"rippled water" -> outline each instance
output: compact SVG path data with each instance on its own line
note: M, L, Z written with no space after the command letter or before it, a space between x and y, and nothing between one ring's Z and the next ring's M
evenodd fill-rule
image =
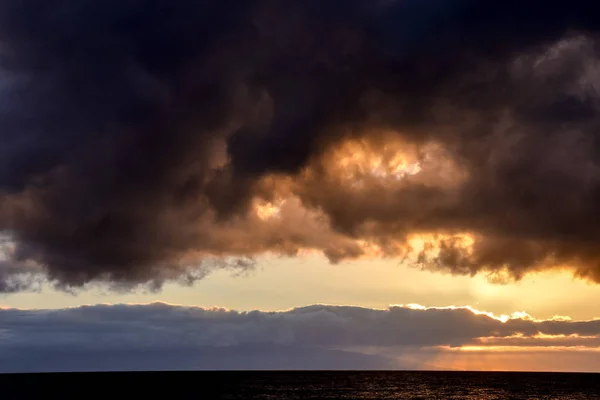
M157 396L171 398L222 399L420 399L600 399L600 375L594 374L437 372L153 372L149 373L113 373L0 375L1 399L42 398L86 398L93 394L100 398L148 398Z
M430 372L338 372L298 373L275 373L253 374L241 379L222 393L223 398L232 399L589 399L600 398L600 375L590 374L561 374Z

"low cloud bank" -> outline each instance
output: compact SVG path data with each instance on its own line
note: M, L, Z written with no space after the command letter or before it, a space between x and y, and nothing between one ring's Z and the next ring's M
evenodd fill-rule
M600 321L536 320L522 313L519 317L499 317L465 308L419 308L412 306L395 306L382 310L355 307L317 305L278 312L239 312L216 308L183 307L161 303L144 305L98 305L56 310L30 310L0 309L0 372L99 370L233 369L427 369L447 366L451 355L473 359L473 351L502 354L530 352L535 353L555 352L588 354L591 361L600 341ZM435 361L446 360L441 365Z

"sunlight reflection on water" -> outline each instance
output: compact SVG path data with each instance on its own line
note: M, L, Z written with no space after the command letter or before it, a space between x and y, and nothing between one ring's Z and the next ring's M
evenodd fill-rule
M600 383L596 376L591 374L545 374L523 373L471 373L449 372L296 372L283 373L251 373L230 387L230 392L222 398L231 399L419 399L481 399L485 400L506 399L558 399L571 400L592 398L600 392Z

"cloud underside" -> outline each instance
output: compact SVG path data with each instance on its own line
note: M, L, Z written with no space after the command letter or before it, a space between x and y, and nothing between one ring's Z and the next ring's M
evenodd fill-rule
M238 312L221 309L207 309L154 303L147 305L101 305L55 310L0 310L0 372L19 372L105 370L257 369L461 369L597 370L600 335L600 321L536 320L528 316L498 318L466 308L420 308L397 306L382 310L353 307L317 305L280 312Z
M600 213L599 97L598 10L588 0L508 2L410 0L292 1L283 6L270 0L209 2L73 1L0 0L0 231L4 236L0 258L0 291L12 292L34 287L44 277L67 289L100 280L122 288L146 282L158 288L166 280L195 281L214 268L250 268L254 256L269 253L295 255L308 251L321 252L333 262L362 257L394 257L429 269L469 275L485 272L501 280L519 278L531 271L566 267L580 277L600 282Z

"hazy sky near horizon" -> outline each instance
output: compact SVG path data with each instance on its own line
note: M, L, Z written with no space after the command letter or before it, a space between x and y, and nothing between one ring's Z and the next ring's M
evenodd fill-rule
M226 270L215 271L191 286L183 286L177 283L168 284L159 292L140 290L123 293L116 293L101 287L92 287L74 294L58 291L47 285L39 292L24 292L0 297L0 306L20 308L58 308L100 303L148 303L156 301L192 306L217 306L240 311L260 310L275 311L314 304L351 305L383 309L390 305L415 303L426 306L468 306L499 315L526 312L538 318L550 318L556 315L582 320L600 317L600 310L593 304L600 304L600 287L584 280L575 278L567 271L542 272L526 276L520 281L501 284L492 282L484 275L461 277L421 270L417 267L403 264L397 260L370 260L346 262L331 266L323 256L312 255L300 258L266 257L259 259L255 269L241 274Z

